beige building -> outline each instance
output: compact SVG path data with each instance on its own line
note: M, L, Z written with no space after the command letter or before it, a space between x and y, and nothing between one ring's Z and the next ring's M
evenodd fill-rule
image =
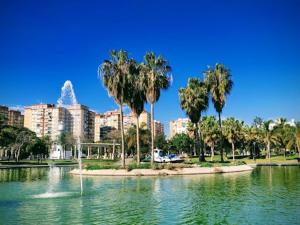
M143 111L140 115L139 120L139 126L145 125L144 129L151 129L151 115L147 111ZM136 125L136 118L132 112L127 115L124 116L124 127L125 131L129 129L131 127L135 125Z
M25 107L24 118L24 126L28 128L36 133L38 137L50 136L53 141L57 140L60 134L63 132L71 133L75 138L78 137L94 140L94 124L95 116L94 112L89 111L88 107L81 105L76 105L65 107L57 107L52 104L39 104L34 106Z
M160 121L154 120L154 132L155 130L154 134L155 136L158 135L164 135L164 126Z
M170 120L169 127L169 137L171 138L176 134L185 133L189 132L187 130L188 124L190 120L187 118L179 118L179 119L171 121Z
M8 123L8 118L9 108L6 106L4 106L0 105L0 125L7 125Z
M108 111L102 114L97 114L95 117L95 132L94 130L95 136L94 141L97 142L101 141L101 139L105 138L106 134L113 129L120 130L121 124L121 119L119 110L115 110L113 111ZM124 115L123 120L124 128L124 132L126 133L130 127L134 126L136 123L136 119L132 112L127 115ZM146 124L146 129L150 129L151 125L150 120L150 113L149 113L145 111L140 115L139 120L139 125Z
M69 114L67 118L67 122L65 123L69 126L68 128L73 135L75 137L79 137L87 139L93 141L94 139L94 131L95 117L95 113L89 110L88 107L84 106L85 105L75 104L77 105L73 105L66 108Z
M120 116L120 112L117 110L113 111L109 111L102 114L96 114L95 117L95 132L94 130L95 136L94 141L97 142L98 142L105 137L105 136L110 130L115 129L120 130L121 122Z
M20 127L23 127L24 125L24 115L22 115L20 111L16 110L11 110L11 108L8 112L8 125Z

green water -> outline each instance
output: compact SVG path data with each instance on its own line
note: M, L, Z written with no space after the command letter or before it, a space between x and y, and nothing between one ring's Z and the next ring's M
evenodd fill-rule
M80 197L80 182L79 177L67 174L70 168L63 168L55 167L51 169L45 168L19 169L0 169L0 224L260 224L264 225L271 224L300 224L300 167L294 167L259 167L251 172L230 174L187 176L116 178L118 177L88 177L83 179L84 187L84 194Z

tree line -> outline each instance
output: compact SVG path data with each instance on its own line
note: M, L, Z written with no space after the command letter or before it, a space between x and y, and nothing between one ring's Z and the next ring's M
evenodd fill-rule
M40 138L36 136L35 132L31 131L28 129L23 127L19 127L1 124L0 129L0 154L2 159L4 158L9 160L14 158L18 163L20 159L29 157L34 158L42 159L47 157L48 155L50 144L50 138L46 137Z

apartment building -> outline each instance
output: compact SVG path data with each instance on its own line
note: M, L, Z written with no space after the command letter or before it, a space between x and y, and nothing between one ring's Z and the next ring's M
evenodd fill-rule
M173 120L169 122L169 137L171 138L176 134L185 133L189 132L187 130L188 124L190 120L187 118L178 118L177 120Z
M155 133L154 131L154 136L159 135L164 135L164 127L163 123L159 122L161 121L154 120L154 129Z
M7 125L8 123L8 116L9 108L6 106L0 105L0 125Z
M52 104L39 104L34 106L25 107L24 118L24 126L31 130L35 132L38 137L49 136L53 141L57 140L57 139L62 132L71 133L75 138L78 137L94 140L94 127L95 113L91 111L85 106L79 104L65 107L57 107Z
M16 110L9 109L8 114L8 125L20 127L23 127L24 125L24 115L22 115L20 111Z
M115 111L108 111L102 114L96 114L95 117L95 132L94 130L95 136L94 141L97 142L98 142L105 138L106 134L113 129L120 130L121 125L120 112L117 110L113 110Z

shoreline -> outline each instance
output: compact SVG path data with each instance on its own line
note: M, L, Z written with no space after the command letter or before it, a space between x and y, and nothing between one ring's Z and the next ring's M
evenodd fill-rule
M85 176L158 176L181 175L195 175L206 174L229 173L234 173L248 171L252 171L255 167L248 165L241 165L240 166L236 166L214 167L204 167L182 168L178 168L173 170L161 169L163 170L143 169L134 169L130 171L123 169L111 169L91 170L87 170L83 169L81 174ZM74 175L80 175L79 169L74 169L68 173Z

